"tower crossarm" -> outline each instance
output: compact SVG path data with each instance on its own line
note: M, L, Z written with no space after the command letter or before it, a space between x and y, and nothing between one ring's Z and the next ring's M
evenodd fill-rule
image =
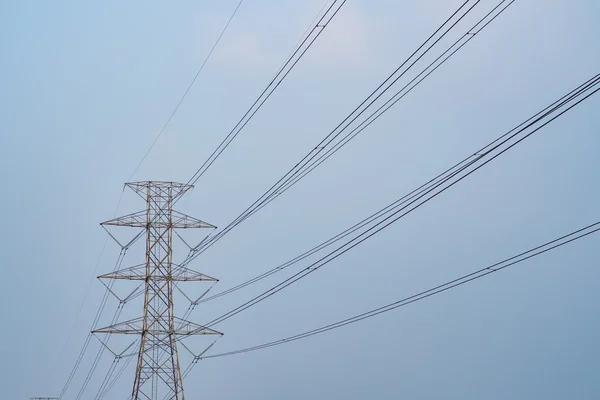
M170 219L167 220L159 218L148 220L148 214L146 210L142 210L127 215L103 222L100 224L106 226L119 226L145 228L150 225L157 228L177 228L181 229L192 228L216 228L216 226L177 211L172 210L171 212Z
M147 275L146 264L141 264L134 266L98 276L99 279L111 279L134 280L145 280L149 277L155 281L163 281L170 280L178 282L195 281L218 281L217 279L180 265L173 264L171 275L165 275L157 272L148 274Z
M102 334L138 334L161 335L174 335L178 337L184 336L201 335L222 335L222 333L212 329L180 318L174 317L174 321L177 327L176 329L170 329L150 328L145 330L143 318L138 318L122 322L98 329L95 330L91 333Z

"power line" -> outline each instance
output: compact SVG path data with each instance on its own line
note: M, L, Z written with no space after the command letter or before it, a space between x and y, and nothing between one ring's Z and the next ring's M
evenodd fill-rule
M108 240L108 235L104 241L100 252L96 261L92 275L88 283L82 300L70 330L64 343L60 351L53 369L54 374L57 370L58 366L71 339L74 331L76 327L78 321L80 317L84 306L89 294L92 283L94 280L97 271L100 264L101 259L105 251ZM121 203L123 195L124 189L123 188L113 214L115 217ZM84 345L83 353L85 353L86 345Z
M257 212L300 180L356 136L405 96L486 27L511 5L515 0L503 0L498 4L424 69L403 87L343 137L336 139L344 132L379 99L443 38L480 2L476 2L465 10L463 10L470 1L466 2L458 9L416 50L382 83L357 107L299 162L241 214L231 222L222 230L195 250L183 263L187 263L196 258L242 222ZM437 38L436 37L446 26L450 26ZM433 42L426 48L429 42Z
M357 235L307 267L248 301L206 324L210 326L220 323L266 299L317 270L363 242L408 214L442 193L526 139L594 94L600 89L595 87L600 86L600 73L552 104L543 110L503 135L484 148L483 152L475 154L475 157L424 192L388 215L376 224Z
M469 156L429 181L422 185L390 204L367 217L350 227L327 240L288 261L257 276L216 294L200 300L196 303L199 304L213 300L229 294L262 280L293 265L326 248L366 226L380 219L395 209L413 199L418 195L423 193L466 162L474 157Z
M296 257L270 270L233 287L198 301L197 304L207 302L239 290L249 285L259 281L275 273L279 272L304 259L335 243L354 232L380 218L392 210L412 199L417 195L424 192L433 185L465 163L474 157L471 155L461 161L424 184L373 214L340 233L327 240ZM365 125L360 129L365 129ZM479 152L484 151L482 148ZM465 41L461 46L466 43Z
M448 290L465 284L522 262L580 239L597 232L600 231L600 221L580 229L509 258L499 262L449 281L437 286L402 299L343 320L295 335L274 341L255 346L240 349L201 357L201 359L205 359L221 357L239 354L258 350L283 344L302 339L319 334L367 319L375 316L416 302Z
M398 91L357 126L350 131L332 147L304 167L302 171L297 171L275 192L270 194L261 206L248 215L248 217L261 209L310 173L374 122L398 102L414 89L424 80L455 54L510 6L516 0L504 0L488 13L481 20L449 47L437 58L409 82Z
M81 387L76 397L76 400L80 400L85 392L91 380L91 379L97 368L106 348L106 343L100 346L95 358ZM123 309L124 303L119 303L119 304L110 324L114 324L118 319Z
M259 275L223 291L198 301L199 304L213 300L234 292L283 270L337 242L364 227L388 214L395 209L429 190L435 185L453 174L457 169L483 152L489 147L512 132L511 131L470 155L415 189L350 227L316 246L306 251L298 256L275 267ZM546 108L533 116L530 120L536 118L545 112ZM573 90L570 94L575 93Z
M106 289L91 325L90 331L86 338L74 365L68 377L66 382L61 391L58 399L61 400L70 386L75 375L79 368L87 350L93 335L91 332L96 326L101 317L109 297L110 291L111 293L112 281ZM114 271L120 270L126 253L130 246L134 244L142 235L144 231L140 231L127 245L122 247L114 267Z
M61 400L68 389L81 363L89 345L92 338L91 329L93 329L96 325L101 316L109 296L109 290L105 290L104 294L91 326L90 332L87 336L85 341L73 367L68 377L66 382L61 391L58 397L59 400ZM122 249L115 265L115 270L119 270L124 254Z
M99 388L97 393L94 397L94 400L98 400L102 395L112 378L114 373L117 368L121 358L115 357L108 370Z
M123 356L119 356L119 360L123 358L127 358L126 363L122 364L120 368L112 379L112 382L109 378L105 387L103 391L98 393L97 400L100 400L105 397L115 384L121 376L127 367L135 357L133 356L138 355L133 351L131 354ZM138 345L140 341L138 339L134 344L134 349Z
M296 48L280 68L274 77L242 117L217 147L188 181L187 184L194 185L230 144L250 121L253 117L279 86L322 33L328 25L338 13L346 1L334 0L317 22L304 37Z
M323 158L326 154L327 156L325 159L329 157L329 155L333 154L334 153L330 153L331 149L329 150L319 157L318 158L314 158L314 160L313 162L309 164L305 164L305 165L309 165L308 169L306 169L302 172L298 173L294 173L294 178L289 180L286 180L284 186L280 186L281 188L281 190L276 193L275 197L279 195L281 194L281 192L286 190L294 184L300 179L305 176L306 176L306 174L311 172L317 166L325 160ZM194 178L194 177L196 174L191 178L195 179L194 182L196 182L208 168L214 161L231 142L239 132L240 131L238 131L229 142L226 143L225 147L223 147L220 151L208 165L198 176ZM111 380L112 375L115 371L114 367L112 371L111 370L111 375L107 378L106 382L101 386L102 394L103 397L106 393L112 386L108 387L109 383L107 382ZM368 121L371 121L366 124L367 125L359 125L359 127L363 127L357 132L359 132L371 123L376 119L394 104L395 104L395 102L399 100L399 98L397 99L388 106L382 113L377 115L374 119ZM443 53L442 56L438 57L438 59L436 59L436 61L440 59L446 54L448 54L452 55L466 43L466 41L462 43L458 49L450 53L447 53L450 49ZM257 211L273 199L274 197L268 197L268 201L267 203L263 203L260 208L255 209L252 213L247 216L246 218L250 216L255 212ZM420 80L416 83L419 83L432 72L436 69L442 64L438 64L434 69L429 72ZM482 28L476 32L470 32L467 34L469 38L468 40L470 40L470 38L474 37L477 32L478 34L480 30L484 28ZM146 157L152 149L152 148L158 139L158 136L157 138L148 151L142 160L142 162L143 162ZM177 107L175 110L163 128L163 129L159 135L160 136L164 130L166 126L175 113L177 109ZM383 107L389 105L393 98L392 98L376 111L376 113L380 111ZM338 147L337 147L333 147L337 149L334 152L342 146L346 144L349 140L348 141L340 142L337 143L342 143L342 145ZM219 294L205 300L207 301L215 297L217 297L225 294ZM78 396L78 398L80 398L83 392L82 391L85 390L85 386L82 389L82 390ZM133 176L141 164L141 163L140 163L132 175ZM183 100L183 98L182 98L177 106L178 108L179 106ZM249 118L240 129L241 130L249 120ZM61 397L62 397L66 389L67 388L63 389L63 393L61 393ZM491 21L488 21L483 27L487 26ZM260 104L259 108L260 108L266 99ZM202 357L205 358L210 358L214 356L208 356L206 357ZM512 3L514 0L510 2L506 7L508 7L508 5L512 4ZM356 136L357 133L355 133L354 136L350 137L350 141L352 138L352 137ZM249 117L251 118L258 109ZM595 93L597 90L594 91L594 92L589 95L588 96L588 97L592 95L591 94ZM447 187L440 191L440 193L445 190ZM238 5L238 9L240 5L242 1L241 0L239 4ZM356 130L354 130L350 133L352 133L356 132ZM437 196L438 192L437 194L431 197L431 198ZM503 150L500 154L505 151L509 149ZM479 160L479 156L476 157L478 161ZM444 61L448 59L449 57L448 55L448 58L445 58ZM93 370L89 373L92 374L93 374ZM494 18L496 18L498 14L493 17ZM332 16L331 18L327 23L334 17ZM195 80L198 75L198 73L194 79ZM410 84L415 81L414 80L409 83ZM188 92L191 86L191 84L189 88L188 86ZM472 171L467 174L468 175L474 171ZM457 182L455 182L450 185L451 187L452 185ZM231 17L228 23L231 22ZM498 156L499 154L495 156L492 159ZM201 167L201 168L202 169L206 163ZM463 177L458 180L461 180L465 177ZM323 265L320 265L316 268L318 268ZM89 376L86 381L86 382L89 380ZM87 383L84 383L84 385L88 386L87 385ZM375 113L373 114L371 114L371 116L375 115ZM535 132L535 131L531 133L528 136ZM242 221L244 220L240 220L238 223ZM347 235L345 235L341 237L345 237ZM223 34L224 33L221 33L221 37ZM353 230L351 233L356 231ZM114 386L114 381L112 383ZM73 370L76 371L76 368ZM107 388L105 391L104 388ZM317 26L318 28L318 24L317 22ZM320 33L322 30L318 32ZM314 41L316 38L312 40ZM280 81L277 85L279 85ZM410 90L412 90L413 86ZM344 252L346 251L348 250L344 250ZM84 349L86 348L84 345ZM561 114L558 115L562 115L562 112ZM512 147L511 145L509 148ZM478 169L479 167L475 168ZM428 201L429 199L425 200ZM504 10L503 8L502 12ZM420 76L419 74L418 78ZM313 158L310 159L313 160ZM324 160L323 161L319 161L322 160ZM85 351L86 350L82 351L85 352ZM474 4L473 7L475 6ZM237 12L237 7L236 10ZM339 7L338 10L339 12ZM213 49L214 51L214 46ZM212 49L211 52L212 54ZM206 64L206 59L205 62ZM406 85L405 88L407 87ZM186 93L187 95L187 90ZM406 93L403 95L404 96ZM185 98L185 93L184 96ZM542 125L543 126L546 124ZM304 172L307 171L309 172ZM299 179L297 178L300 177ZM369 237L371 236L370 234ZM328 262L331 260L327 261ZM443 289L446 290L448 289ZM250 351L252 350L247 350ZM97 366L97 361L96 364ZM488 15L490 15L489 13ZM302 54L304 54L303 52ZM430 65L432 65L431 63ZM564 110L563 112L565 112ZM346 137L348 137L347 135ZM523 140L522 138L521 140ZM331 143L330 141L329 143ZM337 146L337 144L335 145ZM215 154L214 152L213 154ZM318 161L318 165L317 163ZM423 204L422 202L421 204ZM353 245L352 247L354 247ZM236 288L235 290L237 290ZM218 356L217 354L216 356ZM343 3L342 4L343 6ZM341 6L340 7L341 9ZM337 14L337 11L336 12ZM235 12L234 13L235 15ZM335 17L335 14L334 15ZM233 16L232 17L233 19ZM219 38L220 40L220 37ZM312 42L311 43L312 45ZM216 44L215 45L216 47ZM210 57L210 54L209 55ZM203 65L204 67L204 64ZM289 74L289 71L288 72ZM287 73L286 74L287 76ZM285 76L284 77L285 79ZM283 78L282 79L283 81ZM193 85L193 82L192 83ZM269 95L270 97L270 94ZM226 139L227 141L227 138ZM462 172L462 169L461 170ZM361 241L362 243L362 240ZM103 306L102 307L103 309ZM95 367L94 368L95 370ZM68 385L67 386L68 388Z
M191 89L194 84L218 45L233 19L237 13L244 0L240 0L230 16L227 22L207 55L190 83L183 94L167 120L151 145L128 179L128 181L131 181L133 177L146 159L162 135Z

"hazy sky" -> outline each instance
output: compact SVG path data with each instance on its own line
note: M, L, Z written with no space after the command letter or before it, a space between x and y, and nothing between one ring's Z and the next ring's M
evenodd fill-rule
M13 1L0 1L0 120L0 159L4 183L3 273L1 345L3 399L58 395L72 368L104 291L94 277L113 268L119 249L110 241L96 266L106 235L98 223L113 217L122 188L173 109L238 1ZM598 396L600 269L600 237L593 236L503 272L378 317L302 341L242 355L201 361L185 383L186 398L253 399L432 399L592 399ZM517 0L502 16L394 108L294 188L234 230L190 266L221 280L215 289L233 286L296 256L388 204L524 120L600 71L600 2L592 0ZM369 310L515 254L599 219L600 99L597 95L442 195L306 279L216 327L226 334L211 351L222 352L278 339ZM180 210L223 228L327 134L461 4L462 0L350 0L266 105L178 206ZM187 181L260 93L320 9L323 0L246 0L183 105L134 179ZM197 308L190 319L207 322L307 265L299 264L287 272ZM100 344L94 340L64 399L75 399ZM132 363L107 398L126 400L133 382ZM107 352L82 399L93 399L112 359ZM124 193L117 215L144 207L136 194ZM143 263L143 248L132 247L123 266ZM107 325L117 302L111 298L101 324ZM471 20L498 2L483 0ZM131 303L123 315L141 315L140 303ZM121 238L135 233L120 229ZM201 293L200 283L189 291Z

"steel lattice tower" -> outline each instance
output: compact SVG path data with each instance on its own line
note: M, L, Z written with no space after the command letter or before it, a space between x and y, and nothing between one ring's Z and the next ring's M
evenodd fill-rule
M178 341L191 335L222 334L209 328L178 318L174 316L174 282L195 281L216 281L215 279L173 263L173 229L204 228L215 228L214 226L184 214L172 210L173 202L193 186L184 184L171 182L146 181L125 184L146 201L147 209L101 223L106 226L117 226L138 227L146 230L146 246L145 263L101 276L100 278L136 280L145 280L143 317L122 322L94 331L94 333L116 333L140 335L140 345L131 400L143 399L154 400L172 399L184 400L184 393L177 346Z

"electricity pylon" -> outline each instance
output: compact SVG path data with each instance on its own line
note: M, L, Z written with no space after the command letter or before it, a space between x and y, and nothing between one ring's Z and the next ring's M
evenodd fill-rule
M140 345L131 400L164 400L185 400L177 346L179 341L192 335L221 334L215 330L175 317L173 296L174 284L186 281L217 281L215 279L173 263L173 229L203 228L215 228L214 226L193 217L172 210L173 202L191 188L191 185L171 182L145 181L124 184L146 201L146 209L101 223L105 226L122 226L143 228L146 232L146 246L145 263L103 275L99 278L115 279L144 280L144 308L142 317L118 323L92 331L96 333L114 333L140 335Z

